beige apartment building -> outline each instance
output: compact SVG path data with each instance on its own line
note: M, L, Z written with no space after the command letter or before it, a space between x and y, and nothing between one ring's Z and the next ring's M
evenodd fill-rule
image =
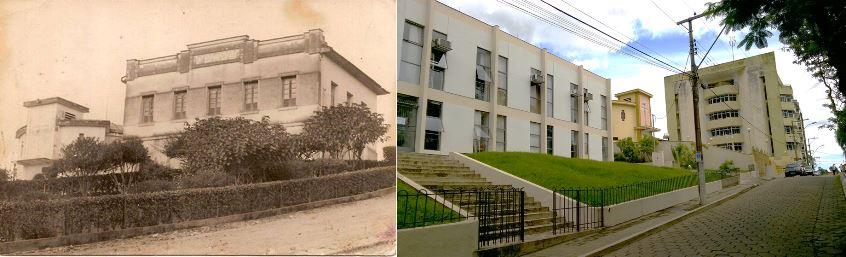
M89 112L89 108L60 97L45 98L24 102L23 105L26 109L26 124L17 130L15 137L20 146L15 163L15 179L27 180L42 172L44 168L49 166L56 160L61 158L61 149L81 137L93 137L100 141L110 142L120 137L122 133L121 127L106 120L100 120L84 119L84 115Z
M807 160L805 141L804 122L798 103L793 96L793 88L789 85L783 84L777 73L774 53L771 52L700 69L701 83L705 88L700 90L700 119L702 123L702 139L706 146L728 149L739 153L736 158L750 158L754 148L771 157L778 167L782 167L791 162L803 162ZM670 141L678 141L691 142L695 141L692 97L690 81L685 75L677 74L665 77L665 93ZM706 153L705 160L709 161Z
M611 128L607 119L611 112L610 81L501 30L499 26L488 24L434 0L398 1L398 99L397 107L398 151L438 154L453 152L506 151L535 152L598 160L610 160L612 155L610 145Z
M652 94L640 89L631 90L615 94L616 100L612 100L612 117L614 121L613 141L616 141L631 137L636 142L644 135L654 136L653 133L660 130L653 125L653 116L651 110L651 102Z
M387 94L385 89L327 44L321 30L311 30L302 34L266 40L254 40L245 35L187 45L187 49L173 55L141 60L127 60L126 76L122 79L126 86L126 96L124 122L125 134L138 136L143 139L154 160L164 163L171 161L161 152L166 138L182 130L186 122L215 116L228 117L240 116L256 120L268 115L271 121L284 124L290 133L298 133L302 130L303 122L321 107L347 103L364 103L376 110L377 96ZM372 145L365 148L364 158L375 159L381 150Z

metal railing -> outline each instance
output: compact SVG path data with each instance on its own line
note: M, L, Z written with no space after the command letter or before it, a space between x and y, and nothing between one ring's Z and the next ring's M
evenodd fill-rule
M426 191L408 192L402 189L398 193L398 215L397 220L399 229L419 227L462 221L468 219L478 219L478 247L480 248L493 245L523 241L525 232L525 192L521 189L511 189L498 188L497 189L441 190L430 192Z
M553 234L583 231L604 226L604 207L609 206L694 186L698 185L698 175L686 175L681 176L610 187L594 188L561 188L553 190L553 216ZM711 172L706 174L707 181L721 180L724 188L738 184L738 173Z

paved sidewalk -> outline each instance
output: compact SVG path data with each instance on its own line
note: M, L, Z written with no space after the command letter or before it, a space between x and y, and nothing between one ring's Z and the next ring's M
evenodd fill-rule
M546 249L527 255L535 257L584 256L645 232L655 227L679 218L691 212L699 206L698 198L655 213L612 227L604 229L592 234L562 243ZM753 185L743 184L711 193L707 196L708 202L712 203L721 199L737 194Z

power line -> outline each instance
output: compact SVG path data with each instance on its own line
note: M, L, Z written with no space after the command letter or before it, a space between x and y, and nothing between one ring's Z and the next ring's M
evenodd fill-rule
M535 18L572 33L577 36L593 43L621 53L646 63L672 72L677 72L681 70L660 60L611 36L606 33L591 26L595 30L599 31L609 37L623 44L619 45L609 40L600 37L583 28L563 19L559 16L555 15L540 7L525 1L521 2L522 6L507 1L501 0L500 1ZM623 46L624 45L637 51L633 52ZM533 10L526 9L531 7ZM558 22L551 20L556 19ZM551 16L555 18L547 17Z

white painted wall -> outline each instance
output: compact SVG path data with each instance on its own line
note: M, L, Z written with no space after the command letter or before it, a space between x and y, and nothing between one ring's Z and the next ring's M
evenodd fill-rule
M508 151L522 152L526 152L530 151L530 126L529 121L516 118L509 117L507 121L507 139Z
M473 152L472 141L474 137L473 125L474 113L475 110L459 105L447 103L444 103L442 111L444 130L441 137L441 151Z

